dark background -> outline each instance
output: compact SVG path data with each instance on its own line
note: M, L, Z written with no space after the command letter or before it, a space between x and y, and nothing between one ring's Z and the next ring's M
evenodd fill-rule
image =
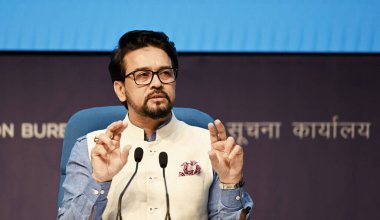
M380 187L380 155L378 131L380 104L380 54L243 54L181 53L180 58L180 70L177 86L176 106L198 108L225 122L246 122L277 121L282 123L280 139L270 139L264 136L257 139L248 138L249 144L244 146L246 189L254 199L253 219L264 220L345 219L380 219ZM41 124L51 122L57 123L66 122L72 114L81 109L98 106L117 105L118 101L113 92L112 84L107 72L108 54L104 53L0 53L0 124L15 123L15 138L0 137L0 219L54 219L56 215L59 180L59 168L62 139L50 138L21 139L20 125L25 122ZM370 139L358 136L353 139L327 139L323 137L300 139L293 135L291 123L297 121L331 121L334 115L338 116L338 122L371 122Z

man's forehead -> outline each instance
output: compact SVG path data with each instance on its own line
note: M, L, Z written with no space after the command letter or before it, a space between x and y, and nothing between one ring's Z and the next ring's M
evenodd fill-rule
M148 46L150 47L146 47L135 50L128 53L123 57L125 67L129 70L139 68L159 68L164 67L171 66L171 62L170 58L165 51L159 48Z

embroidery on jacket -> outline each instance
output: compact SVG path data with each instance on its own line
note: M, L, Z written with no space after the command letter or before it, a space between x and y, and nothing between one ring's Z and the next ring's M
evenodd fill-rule
M191 160L190 162L186 162L182 163L179 169L179 176L184 176L199 175L201 172L201 168L197 161Z

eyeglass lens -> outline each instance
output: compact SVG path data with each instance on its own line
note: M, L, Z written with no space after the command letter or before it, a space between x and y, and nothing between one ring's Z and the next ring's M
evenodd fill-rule
M153 78L154 74L158 74L157 75L159 79L162 83L171 83L175 81L175 71L172 69L163 69L157 72L154 72L150 70L143 70L137 71L134 73L134 77L136 84L142 85L151 83L151 82Z

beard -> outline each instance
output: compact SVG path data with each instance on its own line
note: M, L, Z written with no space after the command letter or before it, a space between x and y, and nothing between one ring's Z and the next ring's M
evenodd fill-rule
M143 106L139 107L127 96L128 104L140 115L154 119L159 119L167 117L170 114L173 107L173 103L170 99L169 95L165 92L161 90L155 90L146 96L144 101ZM161 103L153 103L153 106L149 106L148 103L149 99L156 94L160 94L165 96L163 97L167 100L167 104Z

